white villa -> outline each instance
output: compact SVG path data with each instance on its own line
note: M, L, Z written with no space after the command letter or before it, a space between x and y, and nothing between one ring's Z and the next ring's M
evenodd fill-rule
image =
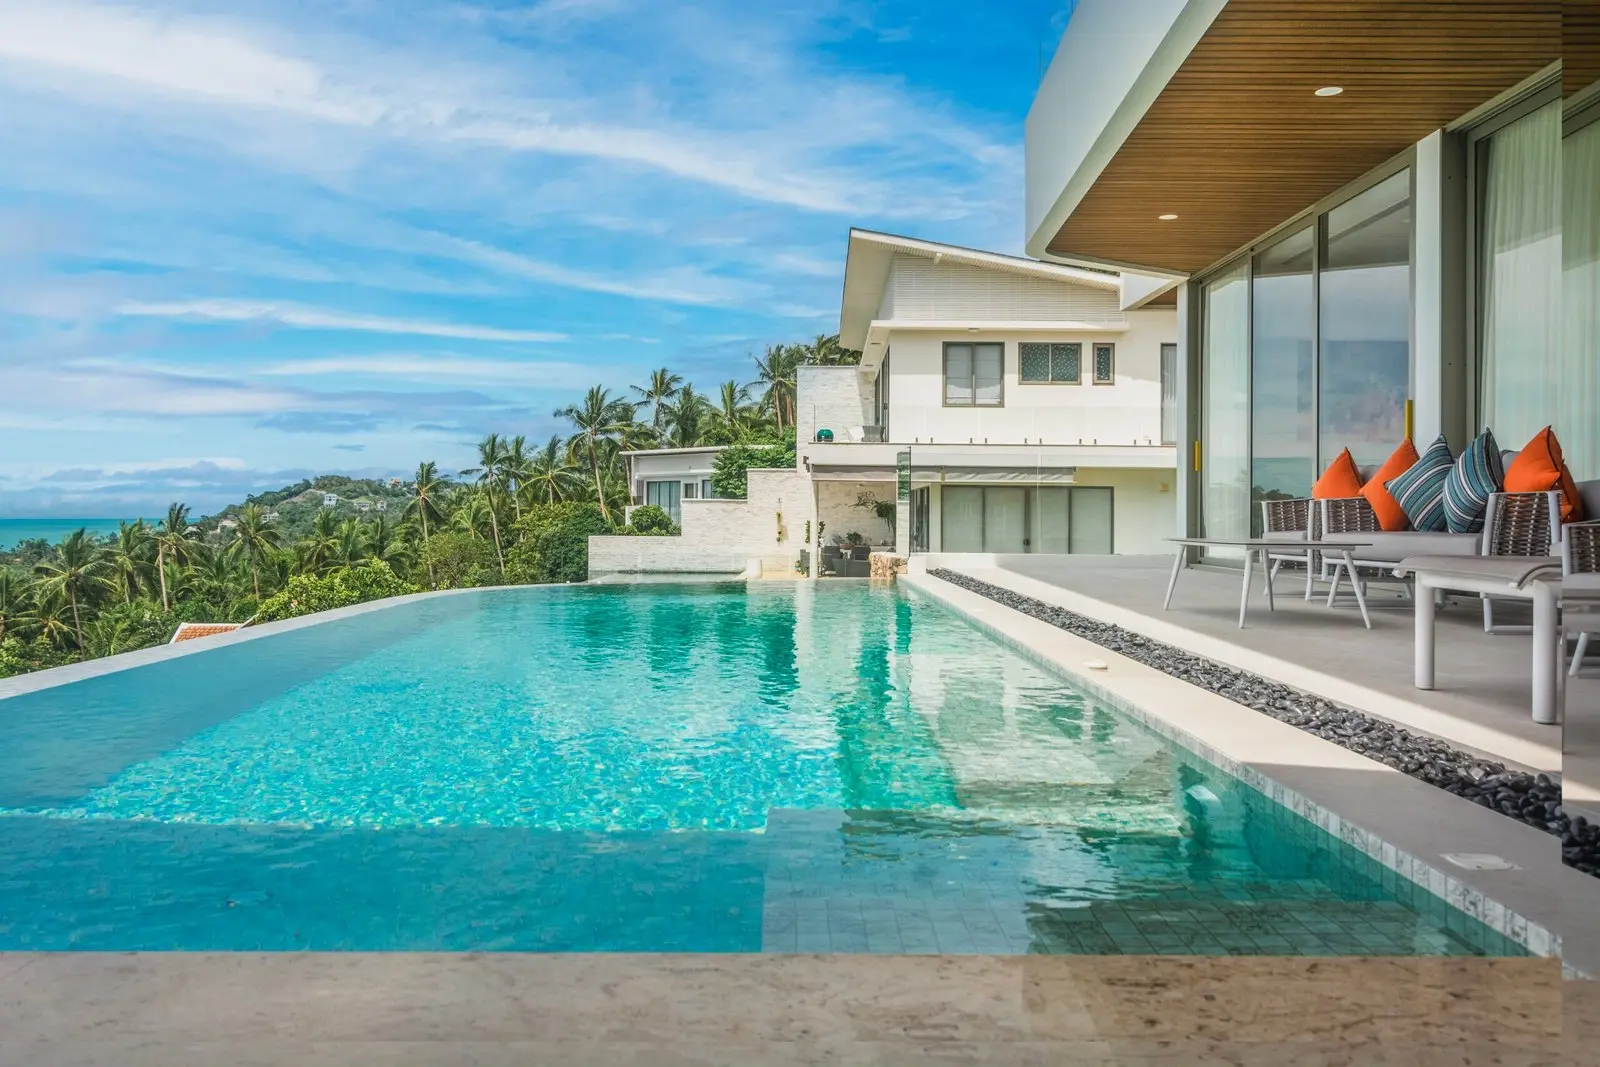
M811 558L840 536L906 554L1146 553L1159 550L1177 526L1178 449L1174 446L1177 325L1173 291L1181 279L1043 262L861 230L850 231L840 323L841 344L864 352L859 366L804 366L798 372L796 413L798 457L795 469L750 471L746 500L715 499L710 478L718 447L627 452L633 503L661 505L683 528L679 538L596 537L591 542L591 573L795 573L803 551ZM894 523L876 514L875 503L894 505Z

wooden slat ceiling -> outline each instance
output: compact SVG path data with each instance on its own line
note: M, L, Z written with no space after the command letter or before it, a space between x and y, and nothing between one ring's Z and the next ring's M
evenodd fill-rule
M1600 80L1600 3L1596 0L1568 1L1563 4L1563 91L1565 96L1571 96Z
M1561 3L1525 0L1230 0L1049 245L1050 252L1174 270L1199 271L1559 58L1562 14ZM1328 84L1345 87L1341 96L1319 99L1312 91ZM1180 215L1176 221L1157 221L1165 212Z

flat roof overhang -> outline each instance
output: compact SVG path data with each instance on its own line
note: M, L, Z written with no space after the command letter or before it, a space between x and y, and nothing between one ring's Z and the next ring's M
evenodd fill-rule
M1058 190L1030 190L1056 197L1028 240L1031 254L1077 257L1191 274L1205 269L1426 137L1549 67L1562 55L1562 4L1543 0L1228 0L1190 0L1186 9L1207 8L1188 29L1195 43L1180 56L1154 54L1113 118ZM1041 99L1034 107L1052 121L1071 122L1070 114ZM1135 120L1124 111L1140 98L1151 102ZM1318 97L1313 91L1326 85L1344 88L1338 96Z

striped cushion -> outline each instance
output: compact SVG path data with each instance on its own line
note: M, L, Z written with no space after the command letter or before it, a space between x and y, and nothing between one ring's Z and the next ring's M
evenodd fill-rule
M1448 529L1443 500L1444 484L1454 467L1454 459L1445 437L1441 434L1408 470L1386 483L1386 487L1404 512L1412 528L1419 531L1440 532Z
M1456 462L1444 484L1443 501L1447 526L1452 533L1477 533L1483 529L1487 502L1490 495L1502 490L1504 479L1503 458L1491 432L1487 429L1468 445Z

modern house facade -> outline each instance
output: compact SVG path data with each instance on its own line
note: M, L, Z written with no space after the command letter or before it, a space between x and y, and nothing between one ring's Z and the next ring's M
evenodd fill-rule
M1179 527L1188 535L1248 536L1259 499L1306 496L1318 472L1346 447L1360 464L1380 463L1408 433L1421 445L1443 433L1456 450L1486 426L1511 450L1553 425L1575 479L1600 478L1600 75L1593 29L1563 25L1563 4L1526 0L1461 4L1406 0L1382 4L1326 0L1290 14L1270 0L1081 0L1034 102L1027 122L1027 251L1039 258L1097 262L1177 277L1177 439L1184 462L1174 497Z
M631 501L634 506L655 505L666 511L675 522L682 523L683 501L714 498L711 477L717 455L722 449L721 445L699 447L625 451L623 455L628 475Z
M801 367L796 411L799 462L813 481L818 517L833 534L858 533L870 543L894 543L900 553L1136 553L1154 551L1174 530L1176 317L1169 281L1007 256L856 229L849 235L840 325L841 344L864 353L858 367ZM894 528L862 505L873 500L898 503Z

